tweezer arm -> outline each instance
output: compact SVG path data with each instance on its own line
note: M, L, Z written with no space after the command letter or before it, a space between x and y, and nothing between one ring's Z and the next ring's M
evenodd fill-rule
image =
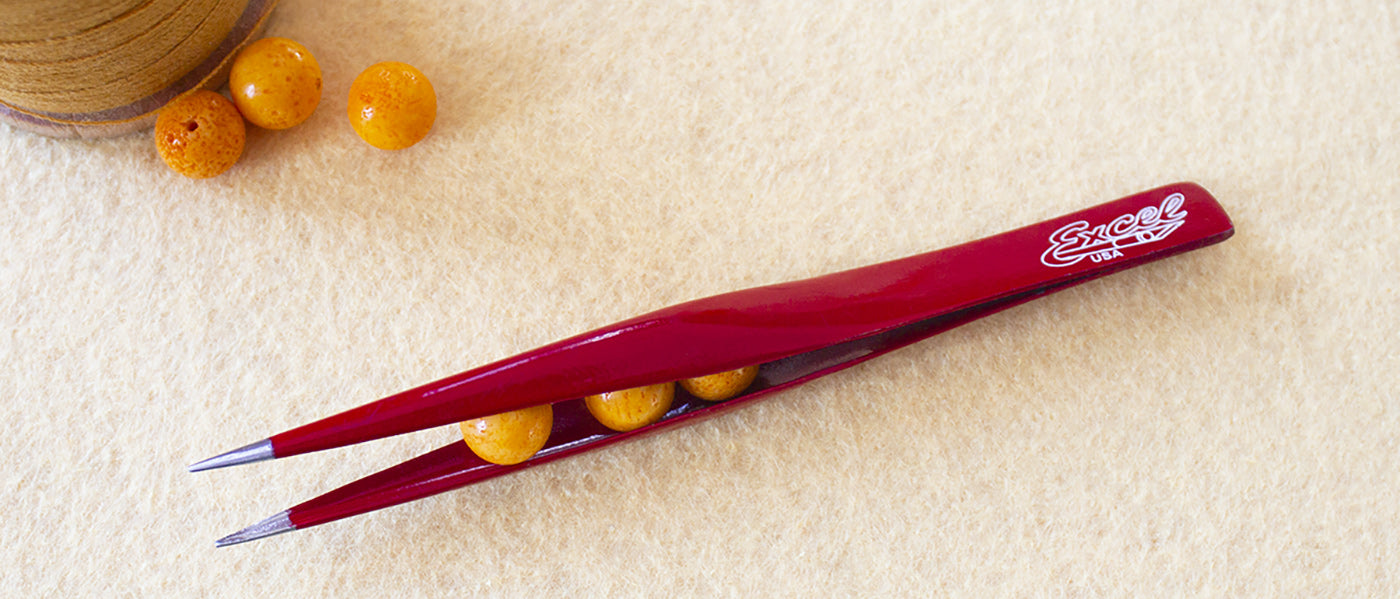
M271 437L271 457L283 457L338 447L545 403L555 403L592 394L703 375L781 359L872 336L967 308L1091 278L1222 240L1234 231L1228 217L1210 193L1193 183L1179 183L1147 191L1050 220L945 249L811 279L738 291L681 304L602 328L370 403Z
M852 366L961 325L1043 296L1111 273L1108 269L1052 286L1035 289L862 338L763 364L756 382L740 396L717 405L680 394L678 402L659 423L621 434L598 425L578 399L554 404L555 426L547 446L532 458L520 464L505 466L485 462L459 441L371 475L300 504L218 541L221 547L293 530L302 529L432 496L545 463L717 415L773 393ZM1203 239L1202 246L1219 239ZM1179 250L1186 251L1195 247L1184 245Z

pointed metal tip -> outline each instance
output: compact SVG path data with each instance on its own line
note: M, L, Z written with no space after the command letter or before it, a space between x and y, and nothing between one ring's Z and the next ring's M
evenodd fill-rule
M289 511L283 511L235 533L217 540L216 547L225 547L259 539L290 531L296 530L296 526L292 523L289 517Z
M189 473L273 459L275 456L270 438L260 441L204 460L188 466Z

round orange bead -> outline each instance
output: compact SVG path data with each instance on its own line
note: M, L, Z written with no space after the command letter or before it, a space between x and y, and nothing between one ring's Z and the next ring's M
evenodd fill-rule
M680 382L681 386L690 394L700 399L708 401L722 401L732 398L747 389L756 378L758 371L758 366L754 365L738 369L700 377L685 379Z
M552 429L552 405L542 405L462 422L460 426L465 442L473 452L486 461L502 465L510 465L522 462L535 455L546 443Z
M155 143L159 154L170 168L183 175L193 178L207 178L220 174L232 167L240 157L245 143L245 125L242 117L233 103L223 96L212 91L200 90L176 98L166 105L158 115L154 131Z
M585 398L586 407L595 418L605 426L615 431L624 432L636 429L659 421L670 407L674 397L674 383L664 383L589 396Z
M421 141L430 131L435 120L437 107L434 89L425 75L413 66L398 62L381 62L368 68L355 78L350 88L347 113L352 127L361 138L377 148L392 150L407 148Z
M285 129L304 122L315 110L322 95L322 74L318 63L309 50L293 40L277 37L271 37L256 41L239 52L232 65L229 78L229 86L234 103L249 122L266 129Z

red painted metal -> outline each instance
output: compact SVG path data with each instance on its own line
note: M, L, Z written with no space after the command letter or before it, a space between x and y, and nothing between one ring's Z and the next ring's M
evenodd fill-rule
M1140 193L1064 216L950 248L816 278L734 292L681 304L587 333L375 402L272 437L277 457L336 447L544 403L555 403L555 425L548 445L534 458L512 467L484 463L459 441L291 508L290 519L302 528L414 500L733 409L765 395L853 365L946 330L1052 292L1134 266L1222 241L1234 232L1228 217L1212 196L1196 184L1180 183ZM595 423L578 398L590 394L718 372L761 363L759 378L745 394L724 403L712 404L679 394L676 405L661 422L626 433L614 433Z
M271 437L275 456L281 457L338 447L526 407L615 390L703 375L771 361L876 334L978 304L1088 276L1097 276L1226 238L1233 228L1222 208L1202 187L1182 182L1110 202L1075 213L950 248L806 280L743 290L684 303L589 332L376 401ZM1131 231L1141 212L1160 211L1172 196L1181 198L1171 215L1185 215L1162 240L1137 243L1115 237Z

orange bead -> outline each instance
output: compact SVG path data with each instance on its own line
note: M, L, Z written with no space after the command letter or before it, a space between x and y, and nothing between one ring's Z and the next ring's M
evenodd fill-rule
M552 405L542 405L462 422L460 426L465 441L472 451L488 462L503 465L510 465L522 462L535 455L546 443L552 429Z
M674 397L674 383L664 383L589 396L585 398L585 404L592 415L605 426L616 431L625 432L660 421L670 407Z
M154 131L155 143L159 154L169 167L181 174L193 178L213 177L229 169L240 158L245 142L245 125L242 117L233 103L223 96L212 91L200 90L176 98L166 105L158 115Z
M350 88L347 113L352 127L361 138L378 149L395 150L410 147L424 138L433 126L437 111L435 91L425 75L413 66L397 62L381 62L370 67L357 76Z
M230 91L234 102L244 117L253 124L266 129L285 129L304 122L315 110L322 95L322 74L318 63L312 54L301 44L286 38L272 37L256 41L239 52L232 65L229 78Z
M750 386L755 379L759 370L757 364L735 370L699 377L681 380L680 384L690 394L700 399L708 401L723 401L736 396Z

